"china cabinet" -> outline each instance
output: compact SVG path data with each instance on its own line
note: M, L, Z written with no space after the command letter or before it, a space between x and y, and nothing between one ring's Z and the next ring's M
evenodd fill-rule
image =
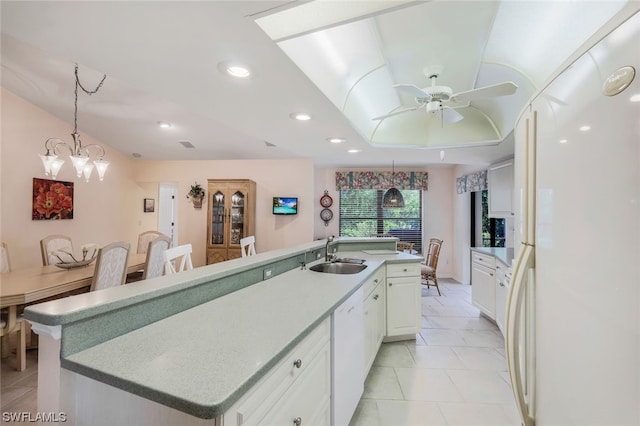
M207 251L207 264L215 263L241 257L240 238L255 234L256 182L246 179L226 180L208 179Z

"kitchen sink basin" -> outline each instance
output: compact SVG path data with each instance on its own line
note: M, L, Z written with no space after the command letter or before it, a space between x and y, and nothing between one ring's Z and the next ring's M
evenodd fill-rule
M358 273L367 268L367 265L353 263L337 262L327 262L325 263L321 263L310 267L309 269L313 271L326 273L341 274L354 274Z

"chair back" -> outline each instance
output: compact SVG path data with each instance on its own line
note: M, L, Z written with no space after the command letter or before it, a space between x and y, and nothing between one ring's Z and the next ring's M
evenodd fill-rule
M97 257L93 280L90 291L94 291L117 286L125 283L128 257L130 248L130 244L126 242L121 241L109 244L99 249Z
M157 237L148 243L148 247L146 250L146 258L144 270L142 277L143 280L164 275L165 263L164 252L170 247L171 241L167 236L162 235Z
M0 273L4 273L12 271L11 270L9 255L8 248L6 243L2 242L1 244L0 242Z
M394 237L394 236L390 234L386 234L382 233L383 234L370 234L370 237L385 238L387 238Z
M49 235L40 241L41 247L41 252L43 264L45 266L52 264L60 263L61 259L51 254L58 250L65 249L73 254L73 248L71 238L64 235Z
M191 244L187 244L171 248L164 251L165 274L167 275L193 269L191 258L192 246ZM180 260L179 266L176 270L175 263L179 258Z
M425 265L431 267L435 271L437 267L438 260L441 247L443 240L435 238L431 238L429 241L428 250L425 262Z
M242 257L246 257L251 256L256 254L255 243L255 236L250 236L243 238L240 240L241 250Z
M163 233L156 231L146 231L138 235L137 249L137 253L142 254L146 253L150 242L161 236L166 237Z
M402 252L412 253L413 247L414 247L414 243L408 242L399 241L396 243L396 247L397 251Z

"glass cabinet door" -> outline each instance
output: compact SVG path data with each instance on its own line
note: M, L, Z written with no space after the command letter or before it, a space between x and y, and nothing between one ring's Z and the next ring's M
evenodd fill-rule
M244 237L245 219L245 214L244 210L245 206L245 194L240 191L237 191L231 195L230 220L230 244L240 244L240 239Z
M225 208L225 197L223 193L218 191L212 195L212 205L211 230L212 228L211 237L211 244L224 244L224 230Z

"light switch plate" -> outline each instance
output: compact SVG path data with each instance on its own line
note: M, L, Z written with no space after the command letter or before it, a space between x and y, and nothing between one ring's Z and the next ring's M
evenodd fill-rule
M272 277L272 269L264 269L263 272L263 280L266 280Z

